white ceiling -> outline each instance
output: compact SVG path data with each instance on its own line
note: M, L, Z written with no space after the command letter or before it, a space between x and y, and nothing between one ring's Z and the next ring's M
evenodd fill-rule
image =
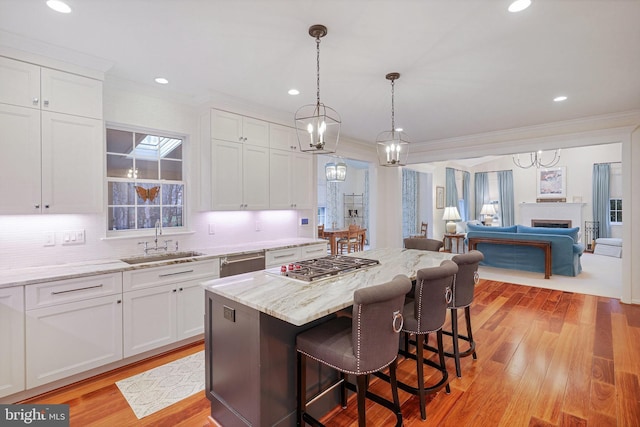
M378 133L391 127L391 88L384 75L393 71L402 73L395 90L396 126L402 126L414 143L640 109L640 0L537 0L525 11L515 15L507 11L508 0L67 0L74 12L66 16L46 8L44 0L0 0L0 45L29 50L80 65L102 68L108 76L154 85L153 78L164 75L171 83L157 89L179 93L200 101L223 95L293 114L299 106L315 102L315 40L307 34L310 24L325 24L329 34L321 40L321 101L337 110L342 118L342 135L373 142ZM559 104L552 101L556 95L567 95L569 100ZM293 86L302 92L296 97L286 94Z

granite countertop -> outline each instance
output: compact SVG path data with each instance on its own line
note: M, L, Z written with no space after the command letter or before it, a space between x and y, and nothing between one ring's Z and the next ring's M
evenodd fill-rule
M292 247L309 245L327 242L322 240L307 238L295 238L278 240L253 242L248 244L230 245L220 247L200 248L192 250L203 255L171 260L160 261L131 265L119 259L104 259L34 267L0 270L0 288L33 284L56 280L60 280L139 269L189 262L194 262L213 259L223 256L242 254L265 250L284 249ZM121 257L130 258L141 255L139 254ZM186 252L185 249L178 252Z
M354 291L359 288L381 284L389 281L399 274L403 274L414 280L418 269L437 266L445 259L450 259L456 254L416 250L407 250L399 249L377 249L361 252L353 255L363 258L375 259L381 261L379 265L356 271L332 278L309 283L281 276L277 268L206 281L202 284L208 291L295 325L300 326L352 305Z

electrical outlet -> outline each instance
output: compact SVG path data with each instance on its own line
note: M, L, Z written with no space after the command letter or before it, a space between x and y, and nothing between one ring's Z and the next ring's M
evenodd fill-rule
M44 232L44 244L42 244L46 247L53 246L55 246L55 232Z
M214 223L210 223L208 226L208 232L210 235L214 235L215 233L215 225Z
M260 221L256 221L255 226L255 231L261 231L261 223Z
M223 306L223 317L226 319L232 321L230 322L235 322L235 309L232 308L227 306Z

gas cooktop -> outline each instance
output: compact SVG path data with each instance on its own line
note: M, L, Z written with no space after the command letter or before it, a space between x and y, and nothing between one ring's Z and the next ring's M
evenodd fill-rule
M325 257L300 261L281 267L280 274L287 277L308 282L320 280L355 271L360 269L374 266L380 264L378 260L338 255L332 255Z

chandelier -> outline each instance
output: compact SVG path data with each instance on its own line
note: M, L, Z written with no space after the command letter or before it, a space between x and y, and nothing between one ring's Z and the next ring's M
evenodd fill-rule
M408 146L409 142L406 136L402 130L396 129L395 124L394 101L394 86L395 82L401 75L396 72L386 74L386 79L391 81L391 130L381 132L377 137L376 141L379 163L382 166L402 166L406 165L408 157Z
M309 152L315 154L324 154L335 153L337 148L341 122L340 117L337 112L320 101L320 39L327 34L327 28L323 25L314 25L309 28L309 34L316 39L317 79L317 93L316 103L305 105L299 108L295 114L295 124L300 150L304 152Z
M346 163L342 162L334 163L336 162L330 162L325 165L325 174L327 182L344 182L346 179L347 167Z
M553 167L557 165L560 159L560 149L554 150L552 159L546 162L543 159L542 150L535 152L529 153L529 160L521 160L519 154L512 156L514 164L521 168L527 169L532 167L541 168L548 168Z

